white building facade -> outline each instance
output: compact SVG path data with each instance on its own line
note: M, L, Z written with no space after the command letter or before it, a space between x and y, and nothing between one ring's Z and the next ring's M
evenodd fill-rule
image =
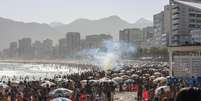
M171 42L169 49L170 69L170 75L174 75L180 77L184 77L201 76L201 46L199 45L192 44L192 40L200 41L200 35L198 30L201 29L201 21L200 23L201 17L201 3L195 2L191 2L188 0L172 0L171 5L170 3L172 10L171 12L172 16L172 22L171 20L172 26L172 32L170 36Z
M201 43L201 29L199 30L195 30L191 31L191 34L193 43Z

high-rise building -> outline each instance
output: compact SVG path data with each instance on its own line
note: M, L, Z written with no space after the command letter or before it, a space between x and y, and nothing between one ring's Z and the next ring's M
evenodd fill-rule
M152 27L146 27L142 29L143 33L143 40L146 40L152 38L154 35L154 28Z
M53 58L54 59L56 59L61 58L60 53L59 45L55 45L53 48L53 54L52 52Z
M180 45L188 43L190 43L191 40L188 39L191 39L190 33L192 30L201 29L201 3L189 2L187 1L175 0L171 2L172 12L172 26L171 45Z
M150 40L153 39L154 35L154 28L152 27L146 27L142 29L143 33L143 37L142 48L148 48L152 45L150 45Z
M33 51L34 58L43 58L43 51L42 53L43 49L43 44L39 41L35 41L32 45L33 50L34 52Z
M51 39L47 39L43 41L43 44L45 48L52 48L53 46L53 41Z
M17 42L11 42L9 48L9 57L12 58L17 57L18 53L17 55L18 51L17 52L18 49Z
M33 54L34 58L49 59L53 57L52 54L53 56L53 41L49 39L44 40L43 42L37 41L35 41L32 45Z
M154 23L154 36L153 41L155 42L152 42L156 45L153 45L154 47L167 46L169 38L168 35L170 35L172 31L171 28L172 28L171 25L172 27L171 22L172 20L171 19L172 15L171 17L171 7L170 5L166 5L165 7L164 5L164 10L161 12L155 15L154 15L153 19Z
M200 76L201 72L201 48L200 46L196 46L196 44L192 45L191 45L193 41L200 41L200 35L198 30L200 30L201 28L201 2L199 3L194 0L171 0L170 4L171 8L171 14L172 32L170 36L170 45L174 45L174 47L169 47L169 51L170 67L170 75L174 75L180 77L193 77Z
M111 35L101 34L99 35L90 35L86 36L85 43L85 48L99 48L103 47L104 43L104 41L113 40L113 39Z
M171 13L171 6L169 5L165 5L164 8L164 33L169 34L170 34L172 30L171 29L171 18L172 20L171 16L172 18Z
M59 46L58 44L59 52L59 56L60 58L64 58L68 55L67 51L68 53L67 48L67 39L65 38L63 38L59 40ZM55 49L55 51L56 51L56 50ZM56 54L56 53L55 52L55 54Z
M182 1L195 2L199 3L200 1L201 3L201 0L180 0Z
M170 5L166 5L165 7L164 5L164 34L165 38L162 36L162 38L164 38L162 41L165 40L165 42L166 44L164 45L169 45L170 37L170 36L172 32L172 19L171 10L171 6Z
M201 42L201 29L199 30L195 30L191 31L191 34L193 43L195 43L200 44Z
M68 32L66 35L67 42L67 46L68 56L73 56L78 52L80 51L80 39L81 41L80 37L80 33L78 32Z
M169 6L165 6L164 9L165 10L161 12L155 15L154 15L153 19L154 23L154 36L151 41L151 45L149 46L153 47L156 47L167 46L168 39L167 36L168 33L171 33L171 29L169 28L171 28L170 19L170 13Z
M80 45L80 49L81 51L88 48L87 41L88 40L82 39L81 38Z
M3 57L3 53L4 52L0 51L0 59L1 59L5 58Z
M157 34L161 35L162 34L166 34L164 33L168 34L171 33L171 23L172 19L171 16L172 18L171 13L171 7L170 5L166 5L165 4L164 9L163 11L159 13L154 15L153 17L154 25L154 33Z
M154 15L153 19L154 23L154 30L155 36L161 36L159 35L164 34L164 26L165 28L164 23L164 11L163 11L159 13Z
M44 58L48 58L46 59L52 58L53 46L53 41L51 39L47 39L43 41L43 50Z
M143 31L139 29L135 28L131 29L125 29L120 31L119 36L119 41L122 42L133 45L134 46L141 47L141 45L143 41Z
M31 58L32 56L33 51L32 50L32 42L31 38L24 38L20 40L19 41L19 47L18 52L19 50L19 56L23 58Z
M10 55L9 50L9 48L5 48L7 49L3 49L1 53L1 58L6 58L4 59L10 58L9 53Z

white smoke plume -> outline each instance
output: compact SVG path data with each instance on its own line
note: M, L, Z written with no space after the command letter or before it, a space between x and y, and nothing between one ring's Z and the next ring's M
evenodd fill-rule
M118 66L121 60L122 55L129 55L135 52L136 51L135 46L127 43L111 41L112 40L105 40L104 42L103 40L102 47L98 48L86 49L81 52L82 55L93 64L97 64L101 66L105 70L111 69L114 68L118 68Z

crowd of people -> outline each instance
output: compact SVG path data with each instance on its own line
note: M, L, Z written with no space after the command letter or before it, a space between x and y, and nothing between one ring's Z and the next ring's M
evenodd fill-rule
M163 63L142 63L144 64L121 65L117 68L112 69L107 71L101 70L100 66L79 64L82 68L89 67L90 71L83 72L79 73L74 73L63 75L56 75L52 78L47 78L36 80L28 80L26 79L22 80L11 78L7 81L1 80L0 87L0 101L119 101L118 99L114 99L114 95L117 93L126 92L132 92L137 93L137 97L131 101L200 101L201 99L201 92L199 88L199 83L194 78L187 80L182 78L178 78L173 76L169 76L169 69L167 64ZM58 100L58 98L63 99L64 100ZM192 100L188 96L192 97L193 96ZM78 66L76 65L69 65L72 66ZM125 98L123 101L127 101Z

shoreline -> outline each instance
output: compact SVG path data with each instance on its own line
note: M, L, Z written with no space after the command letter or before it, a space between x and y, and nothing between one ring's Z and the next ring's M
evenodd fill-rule
M24 60L10 59L4 59L6 60L0 59L0 63L18 63L31 64L29 63L34 64L97 64L95 63L91 63L91 61L89 60ZM122 60L120 61L124 64L130 64L134 63L138 61L138 62L142 60Z
M81 62L80 61L70 60L0 60L0 63L22 63L27 64L31 63L38 64L81 64Z
M16 63L31 64L64 64L62 65L69 64L85 64L98 65L97 63L93 63L89 60L25 60L9 59L0 59L0 63ZM138 63L148 62L152 62L154 61L142 60L120 60L119 63L122 64L126 64L128 65Z

